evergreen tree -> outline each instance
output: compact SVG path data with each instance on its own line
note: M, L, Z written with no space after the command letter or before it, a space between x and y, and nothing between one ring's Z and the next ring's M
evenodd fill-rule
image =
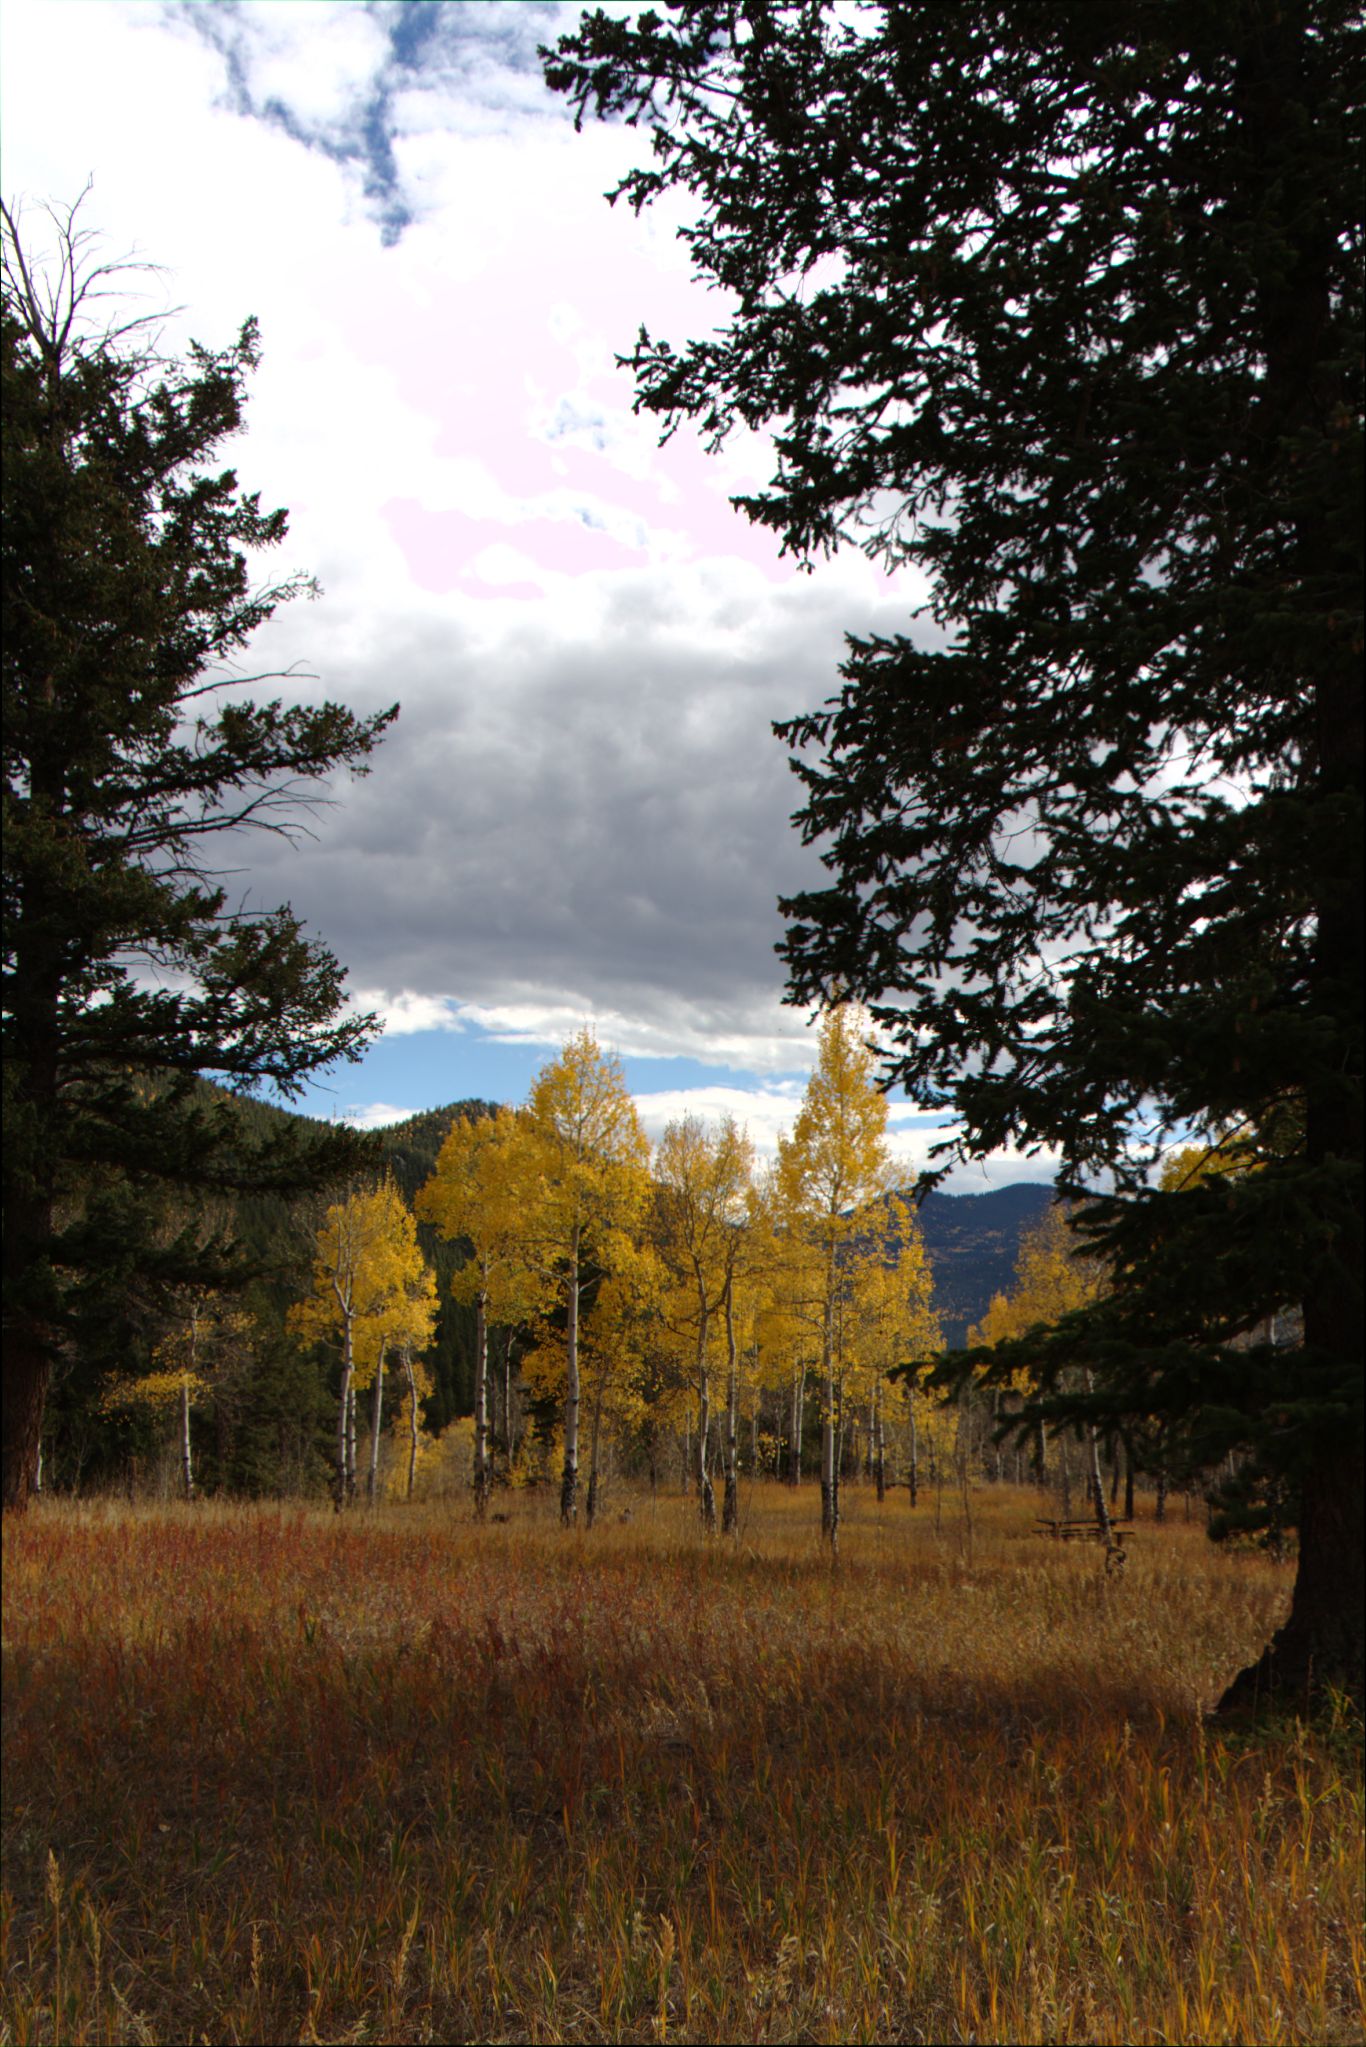
M777 468L769 490L736 501L802 558L847 537L928 581L928 623L910 634L850 640L839 695L783 728L805 786L804 835L822 841L835 884L784 903L792 1000L862 997L892 1042L884 1077L958 1120L939 1167L1010 1144L1058 1148L1064 1195L1095 1193L1083 1225L1117 1274L1110 1298L1064 1323L1036 1364L1045 1381L1084 1356L1105 1361L1088 1412L1217 1419L1229 1446L1266 1420L1300 1475L1299 1569L1289 1622L1229 1696L1362 1681L1361 894L1361 13L1345 0L1138 0L838 8L823 0L686 0L633 21L595 13L547 59L547 79L579 109L650 126L655 157L618 188L636 208L681 187L698 209L682 232L702 276L733 295L729 323L680 352L642 332L633 356L639 403L667 428L696 419L716 445L736 425L775 428ZM1303 1138L1234 1182L1164 1191L1151 1177L1159 1147L1184 1130L1263 1129L1286 1101L1296 1105ZM1304 1339L1291 1350L1230 1344L1298 1300Z
M156 1241L162 1187L291 1192L353 1168L374 1149L349 1132L277 1130L259 1135L198 1084L207 1074L240 1091L268 1082L288 1097L310 1072L359 1051L373 1020L343 1014L342 968L287 909L234 915L209 863L222 857L223 834L255 826L286 833L296 792L345 765L358 772L394 712L363 720L338 706L294 707L225 693L228 665L279 605L311 587L300 578L254 587L247 555L282 541L287 521L211 466L221 442L240 426L246 377L259 358L253 321L226 351L193 346L185 363L158 358L143 323L98 325L118 275L96 261L74 210L58 216L54 263L35 263L8 208L3 212L4 1165L4 1505L22 1508L32 1481L52 1362L77 1340L83 1311L132 1276L148 1302L164 1287L218 1283L231 1273L230 1245L203 1242L196 1218Z

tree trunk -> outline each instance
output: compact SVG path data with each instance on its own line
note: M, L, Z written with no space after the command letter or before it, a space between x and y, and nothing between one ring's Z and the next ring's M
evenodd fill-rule
M377 1359L372 1404L369 1464L367 1476L367 1498L370 1505L374 1505L378 1496L378 1472L382 1417L385 1356L385 1346L381 1340Z
M1314 1404L1340 1402L1347 1412L1301 1424L1312 1430L1299 1504L1297 1572L1290 1615L1256 1663L1239 1673L1219 1704L1231 1712L1272 1694L1285 1704L1311 1706L1338 1689L1362 1706L1366 1618L1363 1578L1363 1450L1359 1402L1363 1347L1360 997L1363 978L1362 868L1357 847L1349 846L1329 865L1320 859L1310 993L1317 1027L1329 1049L1305 1090L1305 1159L1310 1172L1353 1170L1346 1198L1354 1213L1334 1217L1334 1242L1303 1303L1303 1344L1319 1377L1332 1360L1341 1376L1337 1387L1309 1391ZM1327 416L1328 406L1352 404L1344 370L1325 378L1319 353L1332 321L1330 250L1320 229L1305 234L1293 265L1265 298L1266 403L1279 399L1278 431L1288 441L1303 419ZM1315 648L1314 737L1303 769L1313 815L1360 805L1363 770L1363 724L1359 663L1330 645ZM1278 35L1267 43L1247 121L1259 147L1278 146L1300 116L1305 31L1299 10L1287 10ZM1301 573L1311 578L1339 541L1331 499L1304 499L1296 534ZM1288 1398L1294 1399L1293 1361L1287 1358ZM1301 208L1311 207L1315 194L1303 189Z
M786 1475L788 1484L798 1486L800 1479L802 1436L802 1414L804 1399L805 1367L797 1367L793 1375L789 1433L789 1468Z
M194 1486L190 1424L190 1403L189 1378L186 1374L182 1379L180 1411L180 1439L183 1493L187 1502L192 1502L194 1497Z
M703 1296L700 1301L697 1364L699 1397L698 1468L698 1495L700 1516L704 1528L709 1535L716 1531L716 1509L714 1491L709 1468L711 1411L709 1374L707 1360L708 1316L705 1300Z
M913 1510L918 1504L918 1437L913 1388L907 1387L907 1401L909 1424L909 1455L908 1484L910 1499L910 1504Z
M833 1244L828 1253L822 1338L821 1533L835 1551L838 1543L838 1493L834 1361L834 1301L835 1267Z
M1098 1434L1094 1426L1088 1422L1086 1426L1089 1460L1089 1487L1098 1524L1108 1553L1113 1545L1113 1533L1106 1501L1104 1484L1100 1467ZM1084 1377L1087 1393L1093 1391L1093 1379L1089 1369Z
M346 1406L346 1495L348 1502L353 1501L356 1494L356 1395L354 1379L348 1379L348 1394Z
M599 1491L599 1462L600 1428L606 1377L600 1373L598 1386L595 1394L590 1439L590 1467L586 1501L586 1525L590 1530L595 1523Z
M1135 1462L1132 1444L1126 1436L1123 1443L1124 1455L1125 1489L1124 1518L1131 1523L1134 1519L1135 1503Z
M580 1391L578 1350L579 1300L580 1285L579 1270L580 1229L577 1223L573 1228L570 1249L570 1272L567 1293L567 1321L566 1336L568 1375L565 1410L564 1449L561 1495L561 1520L564 1527L574 1526L577 1516L578 1494L578 1442Z
M1156 1484L1155 1521L1159 1523L1166 1522L1166 1504L1168 1488L1168 1476L1164 1466L1159 1466L1156 1476Z
M886 1486L885 1442L880 1379L874 1387L873 1426L876 1495L879 1506L885 1502Z
M487 1295L482 1288L476 1298L476 1314L473 1493L476 1519L482 1522L486 1516L490 1490L488 1404L488 1378Z
M1363 1463L1360 1443L1345 1434L1342 1440L1321 1439L1305 1477L1299 1521L1299 1557L1290 1615L1256 1663L1240 1672L1218 1703L1220 1714L1254 1708L1260 1700L1309 1710L1335 1689L1348 1695L1360 1709L1363 1693L1363 1612L1366 1608L1366 1585L1363 1581Z
M410 1503L414 1492L419 1437L418 1422L418 1400L411 1344L405 1343L402 1354L408 1387L410 1416L409 1435L409 1457L407 1483L407 1498Z
M1044 1424L1040 1421L1035 1424L1034 1433L1033 1458L1034 1482L1042 1488L1047 1483L1046 1450Z
M39 1448L52 1367L49 1330L34 1318L21 1314L6 1333L3 1348L4 1399L0 1412L0 1426L3 1430L3 1506L6 1511L22 1513L27 1506L37 1472ZM7 1241L5 1259L7 1280L18 1263L16 1247ZM8 1217L5 1232L8 1241L12 1233Z
M738 1363L734 1327L732 1286L728 1278L724 1296L724 1313L727 1350L727 1398L724 1461L725 1476L722 1526L724 1534L736 1534L738 1527L738 1477L737 1454L738 1390Z
M342 1373L338 1404L337 1442L336 1446L335 1509L339 1512L347 1501L347 1424L353 1363L352 1340L352 1318L343 1311L342 1326Z

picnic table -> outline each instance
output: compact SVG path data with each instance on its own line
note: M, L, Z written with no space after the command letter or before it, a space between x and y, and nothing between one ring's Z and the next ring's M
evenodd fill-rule
M1036 1532L1061 1541L1103 1541L1106 1533L1094 1517L1079 1519L1061 1519L1040 1517L1035 1522ZM1132 1528L1132 1521L1111 1516L1110 1527L1115 1533L1115 1540L1122 1543L1125 1531Z

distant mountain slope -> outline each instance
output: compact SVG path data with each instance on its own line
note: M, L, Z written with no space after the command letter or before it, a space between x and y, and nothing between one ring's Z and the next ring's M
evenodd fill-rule
M935 1278L934 1306L940 1317L945 1340L951 1347L964 1343L968 1326L981 1319L995 1294L1011 1288L1021 1235L1041 1221L1053 1198L1052 1188L1035 1183L1017 1183L976 1195L929 1194L917 1215Z

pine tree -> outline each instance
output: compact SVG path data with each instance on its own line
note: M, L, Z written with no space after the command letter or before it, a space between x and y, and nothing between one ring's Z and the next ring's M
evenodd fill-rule
M255 826L287 834L296 793L345 765L358 772L390 717L251 701L226 683L229 666L278 606L313 587L299 576L259 588L247 557L282 541L287 521L213 466L221 442L240 427L246 379L260 356L254 321L223 351L193 346L185 363L158 358L143 323L99 324L118 272L98 262L74 212L55 216L57 256L45 271L3 210L4 1111L4 1505L21 1509L28 1497L53 1359L78 1338L83 1301L130 1273L153 1308L158 1290L227 1279L234 1262L222 1240L205 1248L193 1216L169 1242L155 1242L159 1188L294 1191L356 1168L371 1148L349 1131L259 1136L199 1084L205 1074L245 1091L266 1082L290 1096L309 1073L359 1051L374 1021L343 1013L342 968L288 910L233 914L209 863L223 860L223 835Z
M802 559L847 537L928 587L928 622L906 634L851 639L837 697L782 729L805 785L804 834L821 842L835 881L784 903L792 999L864 998L892 1042L884 1077L956 1120L938 1167L1006 1145L1057 1148L1065 1195L1092 1195L1083 1226L1115 1269L1116 1287L1034 1361L1043 1380L1104 1354L1096 1399L1121 1416L1222 1420L1230 1448L1271 1418L1300 1473L1298 1580L1287 1626L1227 1698L1362 1686L1361 872L1362 439L1361 11L1347 0L1243 0L1175 8L1163 0L838 8L826 0L687 0L664 15L590 16L547 57L547 80L584 111L648 125L655 154L619 188L636 208L681 188L694 206L683 234L700 275L734 297L730 320L681 352L643 332L633 354L639 403L670 430L696 419L715 446L736 426L776 429L772 486L737 501ZM1151 1176L1162 1144L1238 1124L1256 1134L1289 1102L1303 1136L1237 1181L1164 1191ZM1303 1304L1303 1344L1231 1350L1232 1342L1295 1301Z

